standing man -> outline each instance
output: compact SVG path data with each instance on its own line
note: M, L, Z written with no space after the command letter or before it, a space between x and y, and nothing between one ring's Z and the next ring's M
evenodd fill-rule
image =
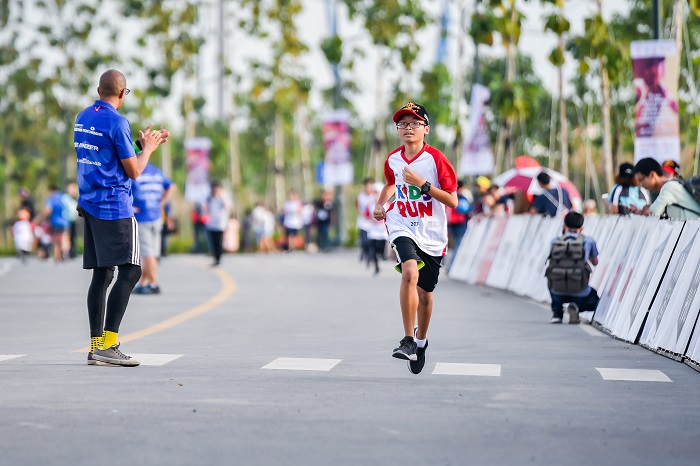
M83 268L93 270L92 280L88 290L87 301L91 338L91 348L87 360L92 366L101 363L125 366L136 366L140 363L119 351L118 332L131 292L141 276L140 256L137 226L132 204L131 180L139 177L145 169L151 155L159 145L165 143L169 135L167 130L152 131L153 124L139 134L138 144L143 150L138 156L133 146L130 123L118 113L130 91L126 86L126 79L121 72L111 69L101 75L97 92L100 98L77 116L74 128L74 144L77 156L77 177L79 189L79 211L85 222ZM107 298L107 290L113 278L115 266L118 268L118 277Z
M454 168L444 154L425 143L424 139L430 130L428 113L423 106L410 102L395 113L393 117L398 133L404 144L389 154L384 167L386 183L380 194L373 211L374 219L385 220L391 244L398 260L397 270L401 272L400 301L403 322L404 336L391 355L396 358L407 360L410 371L415 374L421 373L425 363L425 352L428 346L427 333L433 306L433 292L437 284L441 263L447 249L447 222L445 206L455 208L458 203L457 192L457 179ZM394 195L395 199L385 211L384 204ZM416 329L416 312L418 317L418 324Z
M552 217L560 217L568 212L572 208L572 204L568 192L559 186L551 188L551 176L545 172L538 173L537 180L539 185L544 192L535 198L533 205L530 210L532 214L539 214Z
M139 243L142 260L142 275L138 285L134 288L133 293L138 294L160 294L161 290L158 284L157 276L158 260L161 254L164 210L172 194L172 183L154 164L148 163L142 174L132 183L133 195L133 205L139 233Z

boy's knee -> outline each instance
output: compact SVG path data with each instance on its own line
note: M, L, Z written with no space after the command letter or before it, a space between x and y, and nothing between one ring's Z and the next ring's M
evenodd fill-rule
M418 293L419 299L419 304L424 306L428 306L432 303L433 299L433 293L429 292L419 289Z
M402 280L409 283L417 283L419 277L419 273L417 263L415 260L410 260L401 264Z

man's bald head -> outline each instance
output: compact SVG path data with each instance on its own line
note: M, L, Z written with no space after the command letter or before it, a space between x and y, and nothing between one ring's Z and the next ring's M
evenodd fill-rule
M98 93L101 98L118 97L122 89L126 88L126 79L122 73L114 69L110 69L102 74L99 81Z

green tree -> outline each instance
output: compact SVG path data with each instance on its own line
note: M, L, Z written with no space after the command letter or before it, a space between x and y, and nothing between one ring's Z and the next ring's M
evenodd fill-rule
M601 95L602 101L601 105L603 132L603 168L606 186L612 186L614 177L610 104L610 84L619 82L627 68L627 63L625 59L626 52L621 45L610 37L608 26L602 16L602 4L598 1L598 14L584 20L584 35L572 37L567 44L567 48L579 62L579 72L583 75L587 74L592 67L596 67L600 77Z

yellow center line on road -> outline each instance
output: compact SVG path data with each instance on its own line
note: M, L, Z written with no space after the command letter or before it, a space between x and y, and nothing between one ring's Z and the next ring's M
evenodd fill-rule
M236 284L230 275L221 269L211 269L218 277L222 284L221 290L214 296L203 304L144 329L127 334L123 336L119 335L119 342L122 343L136 340L159 332L173 327L204 313L207 312L225 302L236 290ZM72 352L88 352L91 348L88 346Z

